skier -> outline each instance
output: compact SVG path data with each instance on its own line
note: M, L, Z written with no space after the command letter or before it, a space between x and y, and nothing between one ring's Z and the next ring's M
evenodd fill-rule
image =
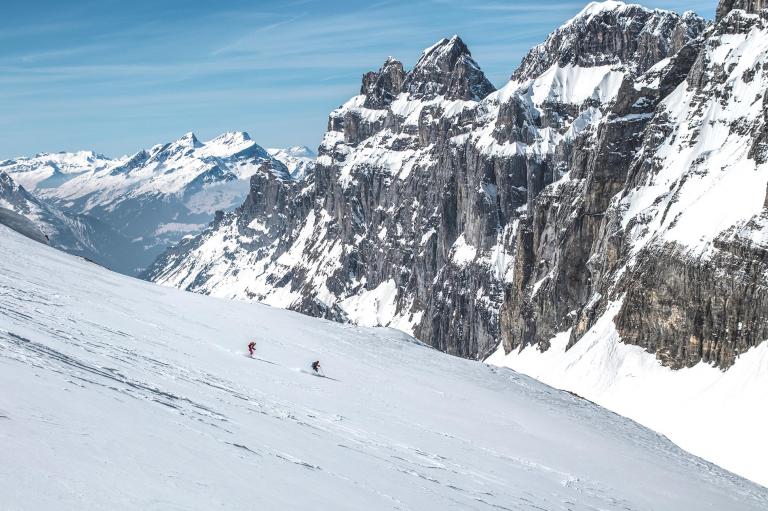
M312 369L317 373L319 373L320 368L321 369L319 361L314 361L311 365Z
M251 341L248 345L249 354L252 358L253 357L256 347L256 343L255 341Z

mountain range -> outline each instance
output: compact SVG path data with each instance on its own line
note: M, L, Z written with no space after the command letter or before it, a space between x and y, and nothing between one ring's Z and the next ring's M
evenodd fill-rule
M48 207L87 222L101 224L112 231L92 244L92 255L96 261L120 272L132 275L139 273L163 251L187 235L195 234L209 222L216 210L230 210L242 203L248 193L250 176L262 167L281 174L301 176L313 166L313 153L305 148L276 149L268 151L256 144L246 132L228 132L206 142L200 142L192 132L173 142L157 145L130 156L114 159L90 151L39 154L30 158L23 157L0 162L0 170L39 202L44 200ZM61 249L70 250L71 243L60 243L56 237L50 241Z
M496 90L459 36L442 39L423 51L412 70L393 57L362 77L360 93L332 111L316 157L304 148L264 150L243 133L228 133L203 144L192 134L115 161L90 152L1 161L7 189L23 196L8 207L8 223L24 223L18 216L58 218L58 232L69 233L83 216L98 220L133 250L123 271L165 285L208 295L259 302L338 322L397 328L446 353L512 368L583 396L660 431L688 450L766 485L768 445L761 434L768 425L768 340L768 14L759 0L720 0L714 20L610 0L591 3L528 53L505 85ZM105 257L89 236L66 234L86 257Z

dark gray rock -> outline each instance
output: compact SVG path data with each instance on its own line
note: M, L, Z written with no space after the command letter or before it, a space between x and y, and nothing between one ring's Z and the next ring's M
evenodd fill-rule
M668 11L646 9L640 6L630 4L616 9L599 9L596 13L578 18L555 31L545 42L535 47L523 60L520 66L512 75L512 80L521 80L540 75L554 64L590 67L604 65L629 65L639 75L667 56L676 54L689 40L694 38L704 29L705 21L692 13L679 16Z
M501 319L505 350L536 343L544 350L553 334L571 328L570 346L577 342L614 301L622 301L614 320L623 342L635 344L655 353L662 363L674 368L691 366L703 360L727 369L739 354L766 339L766 283L765 212L718 235L707 250L696 250L676 242L663 241L663 233L640 244L656 221L674 227L667 217L687 181L720 170L707 167L707 154L694 161L666 193L660 192L655 202L660 207L652 213L641 213L625 223L623 213L634 191L653 182L666 163L656 155L662 144L686 143L694 146L701 120L713 103L726 109L737 99L732 92L733 67L711 57L733 36L764 27L759 19L734 11L707 32L682 47L661 69L657 66L635 80L623 84L610 113L594 132L584 134L573 147L569 179L545 190L535 201L532 215L522 221L517 249L515 282L507 291ZM759 119L735 118L728 129L748 142L749 158L760 164L765 153L765 127L768 120L764 111ZM682 86L691 97L689 115L674 122L660 102ZM682 126L693 128L691 141L675 140ZM741 75L745 83L751 83L761 70L755 68ZM765 104L765 86L757 99Z
M711 259L692 258L676 247L670 246L658 251L645 251L639 259L639 265L630 278L624 279L620 285L625 297L615 322L623 341L638 345L655 354L662 363L673 368L690 367L703 360L726 369L733 364L737 356L768 338L768 247L756 244L733 231L720 237L714 245L719 249L717 256Z
M454 99L477 100L483 98L495 90L471 56L469 49L457 35L449 39L443 39L423 53L413 70L409 72L403 85L403 91L409 93L415 98L430 98L440 95L450 100Z
M360 94L365 95L365 100L364 107L372 109L381 109L386 108L401 91L405 77L405 73L403 69L402 63L390 57L387 60L378 72L370 72L365 74L363 78Z

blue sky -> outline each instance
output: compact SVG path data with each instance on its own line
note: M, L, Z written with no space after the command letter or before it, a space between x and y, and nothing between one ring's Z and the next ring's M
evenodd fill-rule
M0 159L46 151L92 149L114 157L174 139L191 130L203 140L229 130L246 130L263 146L307 145L315 150L325 128L328 112L358 92L362 73L379 67L389 54L403 61L407 69L414 64L422 50L442 37L459 33L492 82L501 87L529 48L582 8L586 1L542 0L531 2L420 0L367 2L298 0L292 1L102 0L4 1L0 21ZM644 5L683 11L689 9L711 19L718 0L651 0Z

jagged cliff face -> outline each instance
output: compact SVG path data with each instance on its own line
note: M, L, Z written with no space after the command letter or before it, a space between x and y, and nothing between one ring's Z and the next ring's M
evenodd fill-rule
M594 295L592 247L605 237L602 219L616 194L621 192L635 157L645 146L644 132L658 105L683 82L698 58L705 24L699 17L608 2L591 5L533 50L503 89L495 92L460 38L443 39L423 53L413 70L406 72L398 61L389 58L378 72L365 74L360 94L331 114L315 170L299 182L264 171L253 177L248 201L233 214L220 216L201 236L183 242L152 265L146 277L165 284L222 296L253 299L332 319L399 327L445 351L467 357L484 357L504 338L507 349L538 342L545 346L550 335L578 324L588 327L586 305ZM614 245L605 245L606 263L616 265L620 255Z
M502 313L505 350L510 350L537 342L544 350L555 333L571 329L571 345L579 340L614 303L619 303L613 319L623 342L640 345L671 367L691 366L702 360L728 368L739 354L768 338L766 296L765 188L768 181L765 148L768 42L765 18L739 10L728 9L721 3L718 22L667 60L661 61L633 83L624 83L606 118L585 133L572 154L570 175L543 192L520 228L517 264L530 270L516 274Z
M629 69L635 75L643 73L662 59L674 54L703 30L703 20L689 11L681 16L669 11L649 10L641 6L612 1L600 3L593 2L576 17L565 24L541 44L532 49L512 76L513 81L539 76L555 64L562 68L570 65L585 68L590 68L608 65Z

